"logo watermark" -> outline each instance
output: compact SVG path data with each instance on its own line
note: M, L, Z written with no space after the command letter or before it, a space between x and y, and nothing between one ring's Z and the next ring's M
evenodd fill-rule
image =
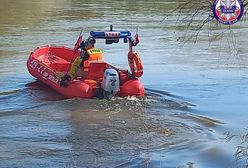
M240 0L214 0L212 8L213 13L215 18L221 23L222 23L226 25L231 25L235 23L240 20L243 14L244 8L243 2Z

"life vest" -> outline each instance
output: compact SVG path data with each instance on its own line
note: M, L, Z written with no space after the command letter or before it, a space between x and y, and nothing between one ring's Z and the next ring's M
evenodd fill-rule
M131 71L134 76L138 78L142 76L143 74L143 65L138 53L139 52L133 51L129 51L128 54L128 61Z
M102 62L103 60L103 53L101 49L97 49L93 48L91 49L89 49L86 51L88 55L88 59L83 62L83 69L84 71L88 71L88 69L90 65L91 62Z

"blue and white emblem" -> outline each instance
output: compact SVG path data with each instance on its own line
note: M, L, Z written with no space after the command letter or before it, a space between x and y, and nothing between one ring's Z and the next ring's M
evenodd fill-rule
M225 24L226 25L230 25L235 23L240 20L243 14L244 9L243 2L240 0L214 0L214 2L212 8L213 13L215 18L221 23Z

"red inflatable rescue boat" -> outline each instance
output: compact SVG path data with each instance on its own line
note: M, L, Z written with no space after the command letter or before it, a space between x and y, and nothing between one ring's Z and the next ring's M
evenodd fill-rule
M78 97L85 98L89 98L98 97L103 98L104 96L115 95L123 97L135 95L136 96L144 96L145 92L143 85L138 78L143 75L143 66L141 61L137 52L133 50L133 46L137 45L139 41L137 34L135 39L132 38L130 31L113 31L111 26L111 30L107 32L96 32L94 31L90 32L90 39L105 39L106 44L118 43L121 38L125 43L129 42L129 46L128 59L131 71L119 69L103 61L94 62L90 62L87 68L86 75L82 76L77 76L67 81L66 87L60 85L63 76L67 75L72 66L72 64L77 57L81 55L80 44L82 44L82 32L80 35L74 49L69 48L62 46L52 46L50 45L36 48L30 55L27 63L27 67L30 74L60 93L68 98Z

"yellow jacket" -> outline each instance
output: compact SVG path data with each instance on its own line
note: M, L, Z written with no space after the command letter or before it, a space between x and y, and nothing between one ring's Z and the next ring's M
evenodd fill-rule
M71 69L70 67L69 75L73 78L75 78L79 69L81 68L82 61L84 61L82 67L83 71L88 72L88 68L89 68L91 62L102 62L103 60L103 54L101 49L98 49L92 48L85 51L88 53L84 53L84 56L82 57L78 56L74 61L72 64ZM88 59L86 60L84 60L85 54L88 54Z

